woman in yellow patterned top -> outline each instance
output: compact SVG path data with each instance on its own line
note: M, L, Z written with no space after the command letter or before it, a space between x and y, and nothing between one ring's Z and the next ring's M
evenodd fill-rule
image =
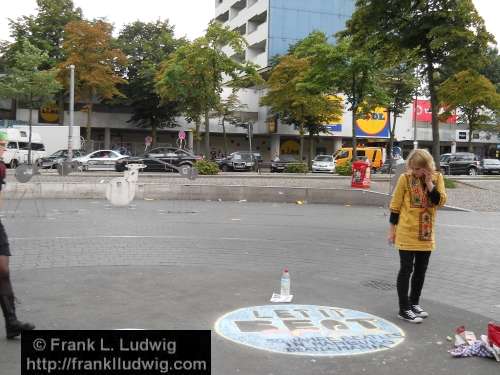
M447 197L442 174L436 171L434 160L427 150L418 149L411 152L407 160L407 172L401 175L397 183L390 205L390 226L388 240L399 250L400 260L400 269L397 280L397 288L399 300L399 318L414 323L420 323L429 315L419 303L420 297L431 252L435 249L435 237L434 232L436 212L437 208L445 205ZM408 296L410 280L411 275L411 290Z

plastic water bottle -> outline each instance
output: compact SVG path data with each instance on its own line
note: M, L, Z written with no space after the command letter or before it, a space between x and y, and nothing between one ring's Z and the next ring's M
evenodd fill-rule
M287 268L286 267L283 271L281 279L281 296L289 296L290 294L290 276L289 272Z

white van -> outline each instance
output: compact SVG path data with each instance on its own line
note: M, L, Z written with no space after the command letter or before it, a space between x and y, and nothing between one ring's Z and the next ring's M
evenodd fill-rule
M10 168L15 168L20 164L28 162L29 136L29 131L11 128L1 129L6 132L8 136L8 142L6 150L3 157L4 163L10 166ZM32 144L31 158L34 165L40 158L47 156L46 155L45 146L39 134L35 133L32 133L32 139L31 146Z

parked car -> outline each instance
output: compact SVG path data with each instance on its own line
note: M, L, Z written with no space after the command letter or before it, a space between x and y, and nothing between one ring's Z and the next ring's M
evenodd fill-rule
M334 173L335 171L335 164L334 157L331 155L317 155L313 161L312 164L312 171L313 173L317 172L321 172Z
M357 159L363 159L368 158L369 162L370 160L372 170L376 170L382 167L386 159L386 149L382 147L358 147L356 151L356 155ZM342 166L348 163L352 163L353 159L353 151L352 147L341 147L334 155L336 166Z
M397 167L405 164L405 160L401 158L393 158L392 161L391 165L392 165L390 170L389 171L389 166L390 160L386 160L384 164L380 168L376 170L377 173L394 174Z
M64 150L59 150L55 152L49 156L38 159L38 168L44 168L55 169L60 164L67 159L68 155L68 149L62 149ZM81 157L84 153L80 150L72 150L73 158Z
M225 172L230 170L235 171L248 171L256 168L258 163L261 164L262 160L260 153L251 153L248 151L238 151L232 153L225 158L216 161L220 169Z
M466 152L460 152L458 153L449 153L441 155L440 160L440 165L441 169L445 174L452 175L459 175L466 174L474 176L478 174L480 167L480 163L479 159L475 154Z
M141 170L143 171L164 171L169 172L173 171L178 167L187 165L192 166L198 160L204 159L202 156L195 155L183 149L179 149L170 147L162 147L153 149L141 156L135 157L126 157L119 160L115 163L115 170L121 172L125 170L128 164L143 164L147 167Z
M288 165L292 164L299 163L298 159L293 155L289 155L285 154L275 158L271 163L271 172L283 172L286 168Z
M483 159L480 164L480 169L481 173L486 174L500 173L500 160L496 159Z
M74 157L74 161L79 163L81 170L85 171L88 170L111 170L115 168L116 161L126 157L116 151L110 150L97 150L86 155L75 158Z

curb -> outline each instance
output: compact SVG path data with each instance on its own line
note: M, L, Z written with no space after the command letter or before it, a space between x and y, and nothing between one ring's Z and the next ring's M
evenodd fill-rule
M304 203L388 207L390 199L390 194L368 190L344 188L323 188L267 186L229 185L181 184L145 183L138 182L136 190L135 199L172 200L236 201L286 203L296 203L300 201ZM107 184L98 182L92 183L70 182L45 182L43 183L9 183L5 189L4 194L4 199L104 199L106 191ZM453 211L470 212L470 210L445 205L445 209Z

